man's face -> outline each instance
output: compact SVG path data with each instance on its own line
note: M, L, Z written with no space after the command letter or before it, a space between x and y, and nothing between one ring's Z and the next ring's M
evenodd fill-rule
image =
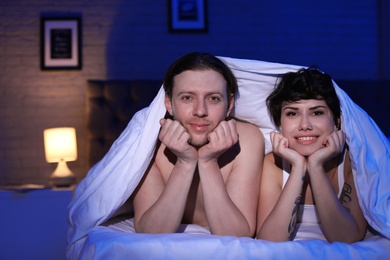
M189 70L181 73L174 78L174 86L172 90L172 96L170 100L169 96L165 98L165 104L168 112L173 118L181 123L190 135L190 143L196 147L200 147L208 142L207 135L214 130L215 127L230 114L233 107L234 99L227 95L226 82L222 75L215 71L211 70Z

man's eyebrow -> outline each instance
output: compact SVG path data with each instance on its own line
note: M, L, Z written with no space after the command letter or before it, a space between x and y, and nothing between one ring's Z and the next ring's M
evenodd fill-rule
M181 91L177 93L178 95L187 94L195 94L191 91Z
M223 96L223 93L219 92L220 91L216 91L214 92L208 92L207 95L215 95L215 94Z
M192 95L193 93L193 95L197 94L193 91L181 91L177 93L177 95L190 94ZM223 93L218 91L214 91L212 92L208 92L207 91L206 96L213 95L217 95L215 94L223 96Z

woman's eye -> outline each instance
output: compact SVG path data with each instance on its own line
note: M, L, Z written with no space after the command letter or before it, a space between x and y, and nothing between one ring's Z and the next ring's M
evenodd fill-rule
M322 115L325 113L322 111L315 111L314 110L313 115L318 116Z
M286 113L286 116L293 117L291 116L295 116L298 114L296 112L290 111Z

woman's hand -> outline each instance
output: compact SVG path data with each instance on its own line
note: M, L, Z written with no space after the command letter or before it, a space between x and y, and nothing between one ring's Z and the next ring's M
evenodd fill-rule
M338 155L343 151L346 139L345 134L343 131L339 130L333 132L328 136L324 138L323 143L323 148L321 148L314 153L308 157L308 165L309 169L312 168L320 166L323 167L326 162L334 157Z
M288 161L292 166L292 167L297 166L305 167L305 161L306 161L305 157L301 155L297 152L294 150L289 148L289 140L280 133L275 132L271 132L270 135L273 151L275 154Z

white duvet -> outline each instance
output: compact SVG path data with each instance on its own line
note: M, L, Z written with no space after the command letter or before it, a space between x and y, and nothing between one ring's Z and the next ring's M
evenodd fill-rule
M196 232L169 234L141 234L120 231L100 225L112 217L126 201L135 189L150 161L154 151L159 129L159 120L165 113L163 88L161 89L150 106L138 112L104 158L93 167L77 187L72 201L69 206L68 225L69 223L67 255L68 259L185 259L247 259L254 258L277 259L308 259L313 258L342 259L384 259L390 255L390 145L388 140L370 117L348 97L342 89L335 85L342 106L342 128L345 132L351 153L352 167L362 210L368 222L379 234L353 244L329 243L319 240L284 242L271 242L247 238L239 238L227 236L218 236ZM235 116L258 126L266 138L266 152L270 152L269 133L275 129L268 115L265 103L265 99L274 87L278 76L289 71L296 71L300 66L221 57L229 66L237 77L239 88L239 95L236 101Z

